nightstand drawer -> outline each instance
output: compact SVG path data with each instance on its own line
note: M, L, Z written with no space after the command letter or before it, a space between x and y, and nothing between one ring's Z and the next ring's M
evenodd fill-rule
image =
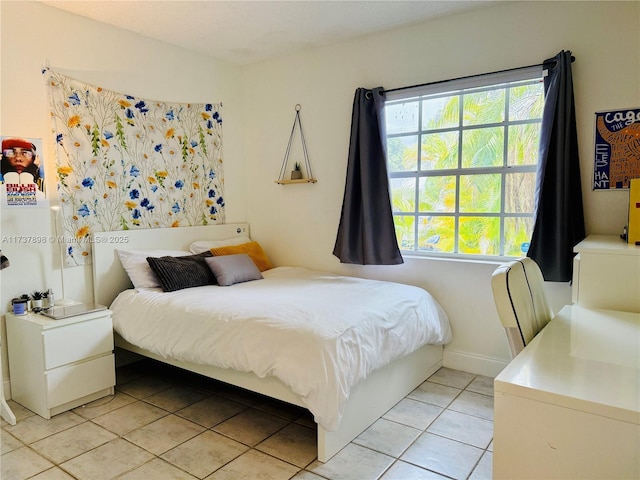
M44 354L44 368L47 370L113 351L113 341L112 322L110 316L106 316L58 328L52 328L43 332Z
M47 408L52 408L115 385L115 367L114 354L105 356L81 363L56 369L45 373L47 388L49 394Z

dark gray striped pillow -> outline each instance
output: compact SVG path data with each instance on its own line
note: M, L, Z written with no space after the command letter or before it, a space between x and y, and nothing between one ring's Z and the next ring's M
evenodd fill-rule
M204 252L200 254L177 257L166 256L162 257L147 257L147 261L150 267L154 272L163 291L168 292L194 287L208 285L217 283L215 277L205 261L205 258L212 256L211 252Z

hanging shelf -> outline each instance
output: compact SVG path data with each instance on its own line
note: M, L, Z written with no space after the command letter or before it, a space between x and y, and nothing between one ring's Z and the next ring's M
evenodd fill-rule
M304 135L302 127L300 115L301 105L297 104L295 107L296 114L282 165L280 171L279 179L275 183L283 185L290 184L315 183L318 181L313 177ZM295 134L296 128L299 128L301 141L304 157L304 167L308 177L306 178L287 178L287 169L289 162L289 158L293 141ZM299 165L298 161L295 165Z

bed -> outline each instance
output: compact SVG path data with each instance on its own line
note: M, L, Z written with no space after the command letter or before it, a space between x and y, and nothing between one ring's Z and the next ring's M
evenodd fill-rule
M187 250L194 241L244 238L249 236L248 223L209 226L94 233L93 240L94 301L111 307L114 319L115 341L117 347L280 400L309 409L317 422L318 461L325 462L442 366L442 345L450 340L449 323L438 304L420 289L398 284L343 277L296 267L279 267L262 272L263 278L257 282L247 282L229 287L211 285L170 292L157 288L134 288L119 259L117 250ZM407 296L388 308L377 299L396 289ZM311 350L318 351L318 359L311 354L303 368L291 368L301 362L292 360ZM400 321L385 313L386 308L405 312ZM176 319L188 316L190 328L177 327ZM433 324L421 329L420 323L425 315L433 318ZM234 352L256 351L259 355L256 359L246 354L234 357ZM418 303L422 312L424 303L428 314L415 314ZM366 289L378 292L365 301ZM376 323L383 323L386 330L376 331ZM372 340L366 338L364 331L373 331ZM358 345L358 350L351 351L349 345ZM318 315L326 321L311 320ZM341 308L329 308L332 303Z

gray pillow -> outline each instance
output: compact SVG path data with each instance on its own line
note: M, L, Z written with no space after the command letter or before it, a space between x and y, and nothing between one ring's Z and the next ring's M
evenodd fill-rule
M230 255L214 256L204 259L216 278L218 285L225 286L229 286L238 283L261 279L263 278L262 274L249 255L245 254L234 254Z

